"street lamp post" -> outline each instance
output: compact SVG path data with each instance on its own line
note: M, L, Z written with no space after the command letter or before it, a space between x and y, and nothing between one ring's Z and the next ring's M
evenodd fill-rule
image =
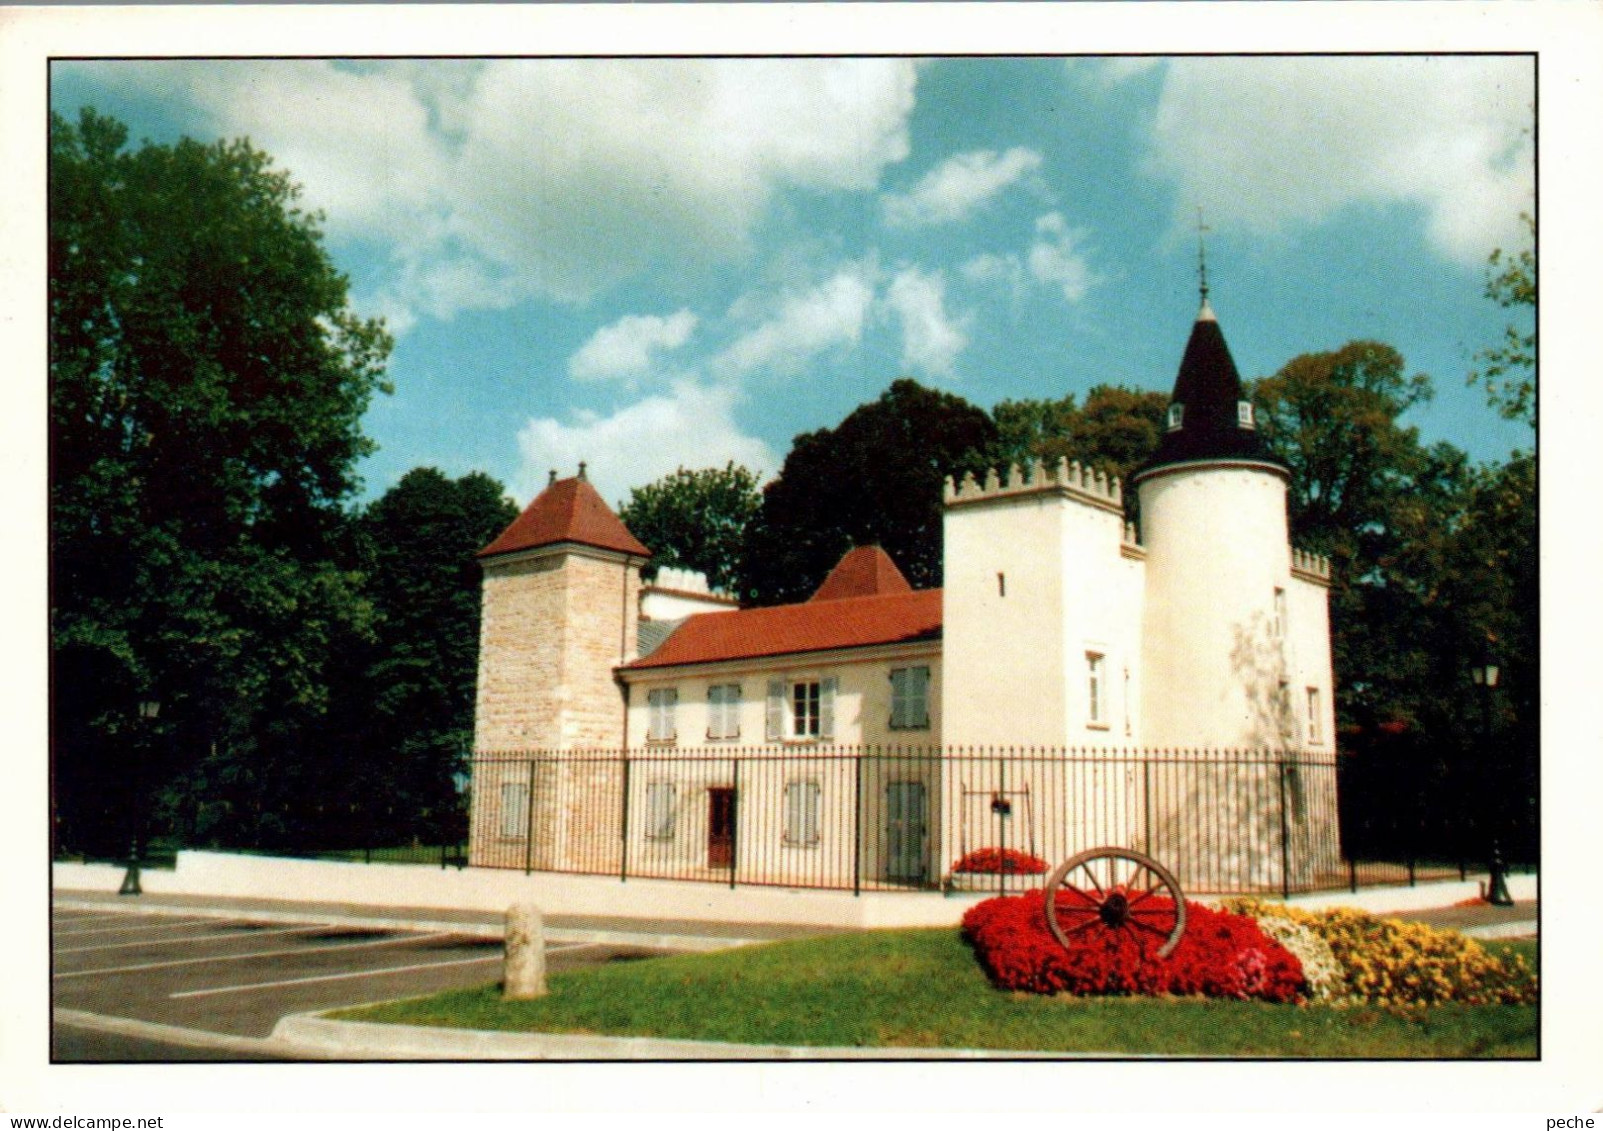
M142 896L140 877L141 833L143 818L142 775L143 749L134 764L134 787L130 805L132 816L129 853L126 863L126 871L118 895ZM152 727L159 714L161 703L153 699L141 701L138 705L138 716Z
M1471 668L1472 680L1479 690L1482 705L1481 734L1485 778L1489 780L1493 754L1491 743L1491 722L1492 696L1501 676L1499 666L1488 658ZM1488 794L1487 804L1494 810L1489 815L1491 836L1489 848L1487 902L1497 906L1511 906L1514 902L1506 886L1505 867L1501 854L1497 825L1497 803Z

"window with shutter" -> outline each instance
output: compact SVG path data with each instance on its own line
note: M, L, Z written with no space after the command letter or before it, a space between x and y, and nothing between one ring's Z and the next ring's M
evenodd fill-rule
M783 843L789 846L800 847L816 846L819 842L819 815L821 788L817 782L797 781L786 784L784 796L784 808Z
M651 782L647 788L646 839L658 841L671 841L674 837L674 826L676 786L668 782Z
M927 666L892 669L890 674L892 689L892 701L890 725L891 729L923 729L929 727L928 694L930 670Z
M667 743L676 740L675 708L677 701L677 690L670 688L649 690L648 695L648 729L647 738L649 742Z
M708 690L708 719L707 738L713 740L738 738L740 734L739 719L739 710L741 699L741 686L737 684L712 685Z
M779 742L786 736L785 725L786 720L785 685L782 680L771 680L768 685L766 705L766 725L765 729L766 741Z

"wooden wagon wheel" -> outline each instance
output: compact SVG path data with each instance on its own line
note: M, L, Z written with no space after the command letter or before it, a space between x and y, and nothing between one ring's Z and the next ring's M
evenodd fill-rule
M1144 950L1151 942L1162 940L1155 957L1166 958L1178 944L1186 925L1185 903L1178 881L1163 865L1141 853L1122 848L1104 847L1081 852L1059 865L1047 878L1045 916L1055 938L1068 949L1071 937L1099 924L1112 930L1128 932Z

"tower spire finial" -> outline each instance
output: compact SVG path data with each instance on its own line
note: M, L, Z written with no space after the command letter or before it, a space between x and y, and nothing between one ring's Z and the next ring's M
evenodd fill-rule
M1205 239L1205 233L1211 230L1204 222L1203 207L1197 206L1197 224L1199 251L1199 287L1202 306L1207 307L1209 289L1207 281Z

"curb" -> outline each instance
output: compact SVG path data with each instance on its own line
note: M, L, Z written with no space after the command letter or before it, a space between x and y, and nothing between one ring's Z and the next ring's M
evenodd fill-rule
M120 913L133 915L182 914L199 918L264 922L303 923L360 929L429 932L448 932L476 938L504 938L504 923L449 920L405 919L352 915L333 915L270 910L215 910L154 902L143 902L137 905L114 905ZM776 941L771 939L692 935L607 929L546 927L544 937L557 943L604 943L683 951L709 951ZM62 909L104 911L108 905L102 901L58 899L53 905Z
M717 1060L722 1061L1120 1059L1143 1059L1141 1054L1107 1053L1063 1053L969 1049L826 1047L759 1045L638 1037L607 1037L584 1034L515 1033L329 1020L314 1013L292 1014L280 1020L269 1040L279 1051L334 1060L613 1061Z

